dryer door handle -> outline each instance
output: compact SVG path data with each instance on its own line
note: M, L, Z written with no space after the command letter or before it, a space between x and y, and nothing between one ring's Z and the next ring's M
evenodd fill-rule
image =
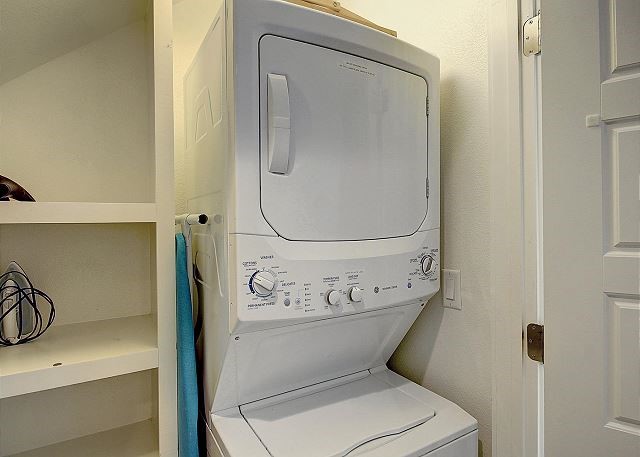
M268 104L267 108L268 122L268 166L269 172L276 174L286 174L289 168L290 146L290 108L288 84L286 76L270 73L268 76Z

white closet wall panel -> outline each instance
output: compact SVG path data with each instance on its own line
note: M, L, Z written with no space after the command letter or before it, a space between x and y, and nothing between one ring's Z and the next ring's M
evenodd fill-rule
M10 225L0 226L0 270L12 260L18 261L38 288L46 292L54 300L57 311L55 325L60 325L147 314L155 307L155 299L151 293L151 271L153 267L150 258L153 224L144 224L51 225Z
M0 161L2 173L20 183L39 201L138 202L154 202L154 157L150 105L150 80L154 72L149 67L149 57L153 50L146 35L144 21L138 21L42 65L0 86Z
M154 396L155 370L127 375L4 399L0 401L0 422L2 426L2 438L0 442L0 456L2 457L72 439L147 420L154 416L155 404Z
M0 62L4 62L0 70L0 85L58 57L85 45L129 24L144 19L149 0L141 0L68 0L52 2L51 0L0 0L0 10L2 14L2 26L0 30Z

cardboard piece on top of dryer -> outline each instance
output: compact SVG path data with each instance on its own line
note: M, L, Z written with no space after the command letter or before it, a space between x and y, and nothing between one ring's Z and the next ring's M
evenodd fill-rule
M321 11L341 17L375 29L393 36L397 38L397 32L374 23L364 18L341 6L341 5L338 1L328 0L286 0L292 3Z

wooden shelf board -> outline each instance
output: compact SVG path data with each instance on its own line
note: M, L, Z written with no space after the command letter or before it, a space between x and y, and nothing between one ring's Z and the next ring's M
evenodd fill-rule
M118 223L157 222L157 208L155 203L96 203L74 202L15 202L0 202L0 224L51 224Z
M155 321L151 315L146 315L85 323L65 325L50 328L41 338L28 343L11 347L0 347L0 398L4 398L141 371L158 367L158 353Z
M95 434L51 445L41 448L17 454L10 457L84 457L88 456L95 457L159 457L158 444L157 438L158 434L156 424L151 420L145 421Z

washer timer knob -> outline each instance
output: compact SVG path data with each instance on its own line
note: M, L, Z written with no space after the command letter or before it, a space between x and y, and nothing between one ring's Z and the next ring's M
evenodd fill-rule
M424 257L423 256L421 263L421 269L423 274L427 275L432 272L435 266L435 261L432 256L428 255Z
M362 302L363 298L363 291L361 288L357 287L352 287L349 291L348 295L350 300L353 302Z
M258 296L262 297L266 297L270 296L275 289L276 285L276 277L271 271L262 270L254 273L251 278L249 282L250 287L253 293Z
M336 290L330 289L326 294L326 300L329 305L334 306L339 305L340 303L340 292Z

